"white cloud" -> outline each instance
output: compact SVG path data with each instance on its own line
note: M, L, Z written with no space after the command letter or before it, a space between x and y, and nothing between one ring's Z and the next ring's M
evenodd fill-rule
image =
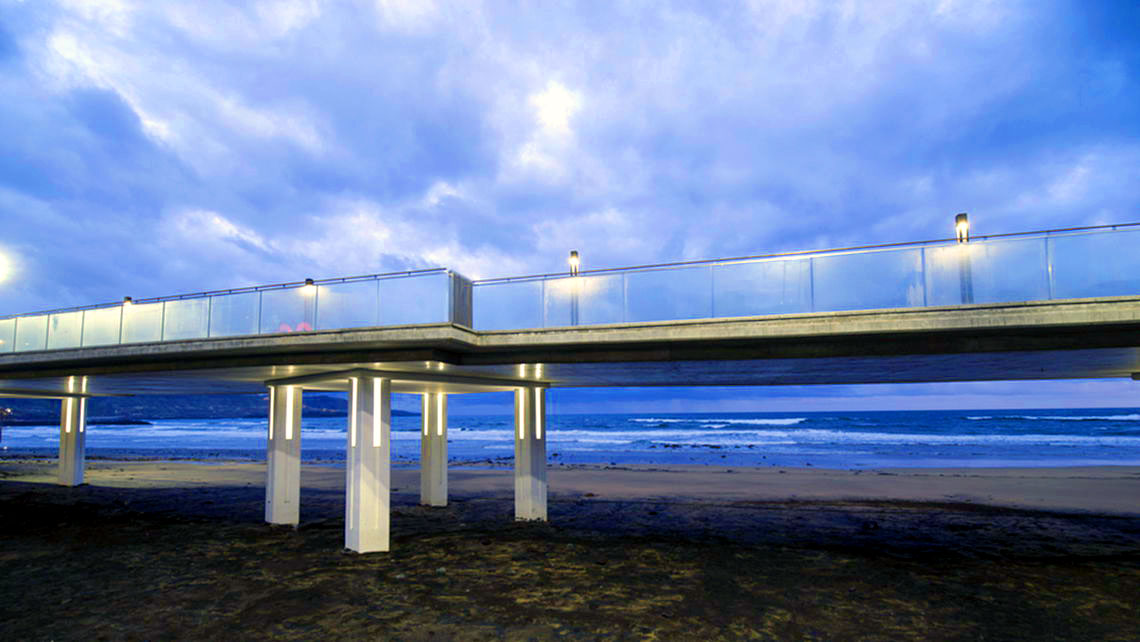
M548 183L565 182L573 173L569 164L576 148L572 121L583 105L581 94L569 89L559 82L549 81L542 90L528 95L527 102L532 114L534 126L528 137L520 144L509 164L512 171L505 178L509 181L523 181L532 180Z
M309 266L310 271L325 276L340 276L424 268L447 267L475 279L500 275L499 270L515 273L526 269L525 260L503 250L460 237L458 222L422 210L422 204L445 191L451 198L460 198L460 192L434 185L425 196L391 207L361 197L343 197L331 199L321 207L321 211L310 218L304 230L275 242L275 249L295 263Z
M202 241L244 244L260 250L270 250L269 244L255 231L235 223L216 212L201 210L190 210L178 214L171 219L171 223L182 239L192 242Z
M411 32L419 32L430 28L439 17L439 8L433 0L375 0L375 8L382 28Z
M581 108L582 100L579 93L570 90L560 83L551 80L543 91L531 95L529 101L535 112L542 136L557 139L565 139L572 136L571 121Z
M265 0L255 4L255 10L260 22L268 27L269 32L276 37L282 37L296 30L303 28L318 18L321 13L321 4L316 0Z

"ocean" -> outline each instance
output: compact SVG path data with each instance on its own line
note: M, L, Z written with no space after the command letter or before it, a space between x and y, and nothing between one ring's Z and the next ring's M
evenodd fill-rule
M1140 465L1140 408L1097 409L837 412L549 415L547 455L551 464L771 466L804 466L830 468ZM264 461L266 421L257 419L212 419L208 420L158 420L149 425L95 425L88 428L87 451L90 458L141 458ZM449 416L449 458L455 465L510 467L513 456L513 416ZM302 423L302 459L309 462L344 463L345 418L303 418ZM6 455L55 456L59 427L4 427L1 444ZM392 417L393 460L398 467L418 465L420 417Z

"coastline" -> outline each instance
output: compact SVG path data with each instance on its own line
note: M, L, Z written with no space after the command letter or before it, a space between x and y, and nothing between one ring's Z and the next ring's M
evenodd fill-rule
M698 503L783 502L895 502L975 505L1052 512L1140 516L1140 466L1011 467L991 468L889 468L854 470L807 467L722 467L699 465L630 465L577 464L552 466L547 470L551 502L586 497L599 500ZM98 460L88 461L87 484L120 488L198 488L208 486L264 486L266 464L217 460ZM454 498L511 498L514 489L511 468L474 463L449 465L449 492ZM53 484L56 465L51 459L0 459L0 480ZM344 466L303 463L301 487L315 491L343 493ZM392 466L392 493L418 494L418 466Z

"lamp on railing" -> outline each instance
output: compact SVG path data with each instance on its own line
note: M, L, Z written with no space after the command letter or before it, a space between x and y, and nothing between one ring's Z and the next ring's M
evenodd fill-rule
M579 307L578 295L579 279L577 278L580 272L580 258L577 250L571 250L568 261L570 268L570 275L575 278L571 279L570 306L570 323L574 326L578 325Z
M304 284L301 289L301 294L305 296L310 297L316 294L317 288L313 279L311 278L307 278L304 280Z
M315 328L316 322L317 286L312 278L305 278L304 285L300 288L300 292L304 299L304 303L303 320L298 323L293 331L311 331Z
M955 228L957 239L959 243L964 243L969 241L969 223L967 213L958 213L955 218Z
M971 248L965 244L969 242L969 223L967 213L958 213L955 218L955 229L958 243L961 244L958 258L959 266L960 296L962 304L974 304L974 291L972 275Z

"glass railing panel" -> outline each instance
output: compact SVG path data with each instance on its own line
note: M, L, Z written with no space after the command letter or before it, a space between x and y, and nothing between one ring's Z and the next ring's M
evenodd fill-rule
M714 265L712 269L713 281L713 315L717 317L728 317L811 312L811 265L808 259L782 259Z
M379 326L448 322L449 318L450 288L450 278L447 273L442 272L423 275L383 279L379 280Z
M13 352L15 347L16 318L0 320L0 354Z
M155 342L162 340L163 303L132 304L123 306L123 322L121 343L132 343Z
M110 345L118 344L120 340L120 326L122 314L121 306L109 307L85 310L84 314L82 344L85 347L89 346Z
M1053 267L1053 299L1134 295L1140 294L1140 230L1127 230L1107 233L1081 234L1049 238L1051 262Z
M538 328L543 326L543 282L539 280L533 281L479 283L473 287L473 307L475 328L481 330L492 330Z
M16 328L15 351L33 351L46 349L46 340L48 321L48 315L17 317Z
M971 273L974 289L974 303L1049 300L1049 290L1045 239L1039 238L989 241L981 246L982 250L971 257Z
M174 300L165 302L163 333L163 340L179 340L203 338L208 337L210 317L210 298L202 298Z
M812 295L815 311L840 311L844 310L900 308L924 305L921 250L916 248L820 256L812 257Z
M209 337L251 335L258 334L258 320L260 301L260 292L244 292L232 294L210 296L210 310Z
M969 244L955 244L925 248L925 280L928 306L936 306L960 305L965 302L970 302L972 297L972 270L968 268L970 252Z
M48 325L47 348L52 349L74 348L80 347L83 323L83 313L79 311L50 314Z
M626 273L627 320L632 322L712 317L712 289L711 266L639 271Z
M926 249L927 267L928 305L953 305L973 303L1012 302L1049 299L1049 287L1046 267L1045 238L1031 238L965 243Z
M292 287L284 289L261 291L260 333L267 334L312 331L315 323L316 287Z
M327 284L318 286L316 302L316 327L321 330L332 329L370 327L377 326L379 322L378 299L378 283L375 279L355 282Z
M624 280L622 274L601 275L546 279L543 297L543 313L546 327L611 323L618 323L624 320Z

